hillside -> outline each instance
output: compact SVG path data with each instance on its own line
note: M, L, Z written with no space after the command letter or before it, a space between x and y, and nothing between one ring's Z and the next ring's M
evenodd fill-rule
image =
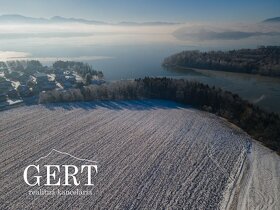
M119 208L147 209L176 208L215 209L226 206L234 183L245 160L250 138L229 124L215 116L168 101L148 100L144 101L93 103L79 103L23 107L7 111L1 112L0 133L1 175L3 179L0 185L0 192L1 209L19 208L24 209L41 209L47 206L50 208L85 207L114 209ZM77 197L69 196L34 196L28 195L29 187L24 183L22 178L23 168L30 164L39 158L48 154L53 149L60 150L81 158L96 160L100 165L92 196ZM55 159L61 162L69 161L69 157L65 158L59 156Z
M180 53L172 55L164 59L163 66L168 67L177 67L196 68L212 70L234 72L254 74L269 76L275 76L280 77L280 46L268 46L266 47L262 47L255 49L245 49L226 51L212 51L208 52L192 51L184 51Z

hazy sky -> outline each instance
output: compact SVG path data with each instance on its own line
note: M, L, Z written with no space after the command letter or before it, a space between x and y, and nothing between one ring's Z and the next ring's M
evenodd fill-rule
M280 16L280 0L236 0L232 1L228 0L0 0L0 14L18 14L35 17L49 17L57 15L68 17L78 17L112 22L127 21L171 21L175 22L194 21L253 21L257 22L270 17Z

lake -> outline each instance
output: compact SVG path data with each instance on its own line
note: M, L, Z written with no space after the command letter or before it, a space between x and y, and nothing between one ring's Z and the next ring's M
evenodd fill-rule
M280 112L280 79L253 75L214 71L200 70L196 71L192 70L168 70L161 67L161 64L164 58L174 53L184 50L192 50L197 49L202 50L209 49L209 47L198 46L194 46L186 44L169 42L166 44L162 42L156 42L156 35L153 35L153 41L142 41L141 43L133 37L129 37L129 44L125 41L110 43L111 38L107 36L105 41L92 43L84 37L73 39L40 39L32 38L0 40L2 46L1 50L23 52L28 53L26 59L38 59L43 63L47 65L58 59L84 61L90 63L95 69L103 71L106 80L133 79L148 76L163 76L175 78L184 78L197 81L231 91L269 111ZM215 49L213 46L211 49Z
M164 57L188 48L189 47L175 46L164 46L144 46L132 47L130 46L125 48L121 47L112 51L111 59L98 60L90 62L94 67L103 71L107 80L131 79L148 76L163 76L175 78L184 78L201 82L227 90L237 94L255 104L269 111L272 111L280 113L280 78L265 77L263 76L237 73L203 70L191 70L179 69L167 70L161 66Z

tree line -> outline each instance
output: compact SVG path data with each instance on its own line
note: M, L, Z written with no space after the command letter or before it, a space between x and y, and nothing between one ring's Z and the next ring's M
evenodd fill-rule
M263 46L256 49L245 49L225 51L212 51L208 52L192 51L184 51L180 53L171 56L164 59L163 66L168 67L178 67L176 66L191 68L196 68L212 70L224 71L246 73L263 75L268 76L275 76L280 77L280 46L269 46L265 47Z
M197 82L181 79L159 78L152 78L146 77L146 78L127 81L120 81L104 84L99 86L95 85L83 86L78 89L62 90L63 91L55 90L40 93L39 103L84 101L101 100L118 100L141 99L162 99L175 101L184 104L191 105L196 108L215 114L224 118L241 128L254 138L270 148L276 151L280 154L280 118L277 114L267 112L252 104L244 100L237 95L228 91L224 91L219 88L213 87Z

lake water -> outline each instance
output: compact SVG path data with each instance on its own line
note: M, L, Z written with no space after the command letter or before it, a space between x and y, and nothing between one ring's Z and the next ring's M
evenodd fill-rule
M130 46L125 48L121 47L113 50L111 56L114 58L89 62L95 67L103 71L107 80L131 79L148 76L165 76L175 78L184 78L197 81L231 91L269 111L272 111L280 113L280 78L264 77L264 76L235 73L217 71L199 70L170 70L164 69L161 65L163 58L171 54L182 50L189 47L175 46L142 46L134 47Z
M95 69L103 71L106 80L114 80L138 78L148 76L163 76L177 78L184 78L201 82L231 91L269 111L280 112L280 79L253 75L244 74L202 70L201 71L183 70L170 71L161 67L161 63L165 57L177 52L184 50L203 49L203 47L199 47L173 43L165 44L153 42L141 43L133 44L133 39L131 39L129 44L122 43L118 44L106 44L109 40L102 44L91 44L71 42L71 44L69 39L66 43L58 41L49 44L47 43L35 42L34 39L28 40L8 40L9 42L3 40L2 50L26 52L30 53L30 58L40 59L45 64L49 64L58 59L68 60L68 59L84 61L90 63Z

